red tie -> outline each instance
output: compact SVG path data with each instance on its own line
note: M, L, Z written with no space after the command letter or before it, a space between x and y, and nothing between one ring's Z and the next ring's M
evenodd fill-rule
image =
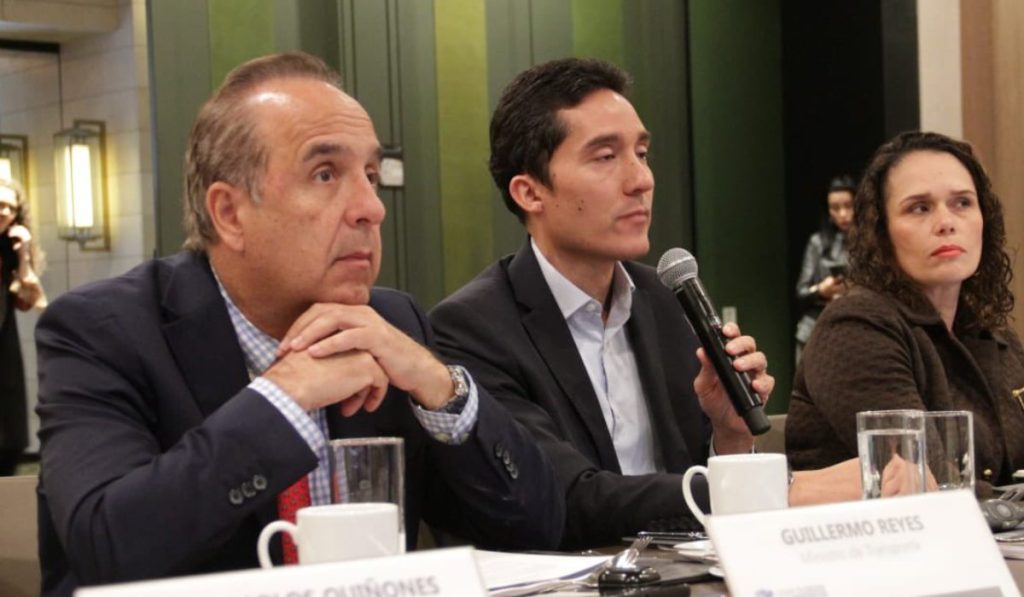
M278 510L279 518L295 524L297 510L311 505L308 474L289 487L278 496ZM288 533L282 533L282 540L284 564L296 564L298 560L297 547Z

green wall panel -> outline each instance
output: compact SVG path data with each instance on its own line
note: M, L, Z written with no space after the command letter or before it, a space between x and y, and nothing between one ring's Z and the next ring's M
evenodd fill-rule
M182 169L187 135L198 108L210 93L210 70L208 20L208 8L205 0L195 0L187 2L169 2L159 0L147 2L147 16L150 71L150 99L153 106L154 179L157 225L157 253L167 255L179 250L184 239L182 223Z
M275 51L302 50L318 56L334 68L340 70L338 47L338 0L273 0L273 38Z
M461 287L493 260L491 223L494 204L490 190L493 186L487 170L489 109L487 82L486 20L483 0L438 0L435 4L435 23L440 182L442 199L444 271L444 289L449 293Z
M625 47L623 23L624 0L572 0L572 36L574 53L578 56L604 59L620 66L625 66Z
M518 0L487 0L486 9L488 95L488 121L501 96L502 91L515 75L534 64L534 41L532 17L534 13L529 2ZM492 206L492 219L490 223L492 230L493 255L500 256L516 251L526 238L525 228L508 209L495 184L491 181L489 188ZM549 8L558 3L568 8L568 2L554 3L548 2L543 5ZM543 18L549 23L556 20L551 14L544 14ZM569 23L570 13L566 10L562 22Z
M625 66L634 78L631 100L652 136L650 163L656 179L651 230L651 250L645 261L653 266L667 249L674 247L693 247L693 209L691 185L689 101L685 3L674 0L632 0L624 6L624 29L629 32L630 41L625 50Z
M770 371L778 380L768 411L783 412L787 408L792 376L793 324L789 316L790 289L787 282L785 201L784 203L781 67L781 24L779 0L691 0L689 4L695 205L696 209L696 250L701 277L718 306L732 305L738 308L738 320L744 332L753 335L769 360Z
M528 14L530 29L527 33L532 55L532 64L538 64L554 59L574 55L573 28L573 0L530 0L526 2L519 0L518 4L524 8L528 8Z
M401 117L406 183L402 199L405 218L409 225L405 226L406 289L415 295L423 308L429 308L446 296L443 284L444 258L442 248L442 227L438 139L438 115L433 3L399 0L398 5L398 37L399 69L401 73L398 111Z
M207 0L209 13L210 55L210 84L212 89L220 85L225 75L233 68L246 60L274 51L274 0Z

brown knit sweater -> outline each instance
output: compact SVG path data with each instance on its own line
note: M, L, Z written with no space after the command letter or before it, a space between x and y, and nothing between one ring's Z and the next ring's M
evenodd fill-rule
M1024 351L1016 334L1010 329L963 331L955 322L953 335L948 331L935 311L918 312L886 295L859 288L832 303L821 316L805 350L797 372L786 427L786 448L791 465L798 470L824 467L857 455L855 414L860 411L889 409L968 410L974 412L974 433L979 495L989 494L991 486L1010 482L1013 471L1024 468L1024 409L1012 395L1012 390L1024 387Z

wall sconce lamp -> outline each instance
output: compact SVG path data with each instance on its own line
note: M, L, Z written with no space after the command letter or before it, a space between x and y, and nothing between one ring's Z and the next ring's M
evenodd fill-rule
M105 124L99 121L75 120L72 128L60 131L54 135L56 185L58 202L57 209L58 236L65 240L78 242L83 251L101 251L110 250L110 240L107 210L105 162Z
M26 187L29 185L27 167L27 136L21 135L0 135L0 179L13 180Z

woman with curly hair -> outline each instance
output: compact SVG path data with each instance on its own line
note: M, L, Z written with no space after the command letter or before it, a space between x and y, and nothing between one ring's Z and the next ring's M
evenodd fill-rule
M992 485L1010 482L1013 471L1024 467L1024 406L1013 391L1024 388L1024 351L1016 334L1006 325L1013 303L1010 261L1006 251L1002 208L988 177L968 144L934 133L902 133L876 151L855 196L849 277L854 287L846 296L833 302L820 316L797 372L787 423L787 453L794 468L819 468L857 455L855 414L860 411L888 409L967 410L973 411L978 494L989 494Z
M29 229L29 222L24 192L19 184L13 181L0 179L0 476L13 475L19 457L26 446L28 438L24 373L19 339L14 311L45 307L46 300L36 269L41 263L41 257Z

